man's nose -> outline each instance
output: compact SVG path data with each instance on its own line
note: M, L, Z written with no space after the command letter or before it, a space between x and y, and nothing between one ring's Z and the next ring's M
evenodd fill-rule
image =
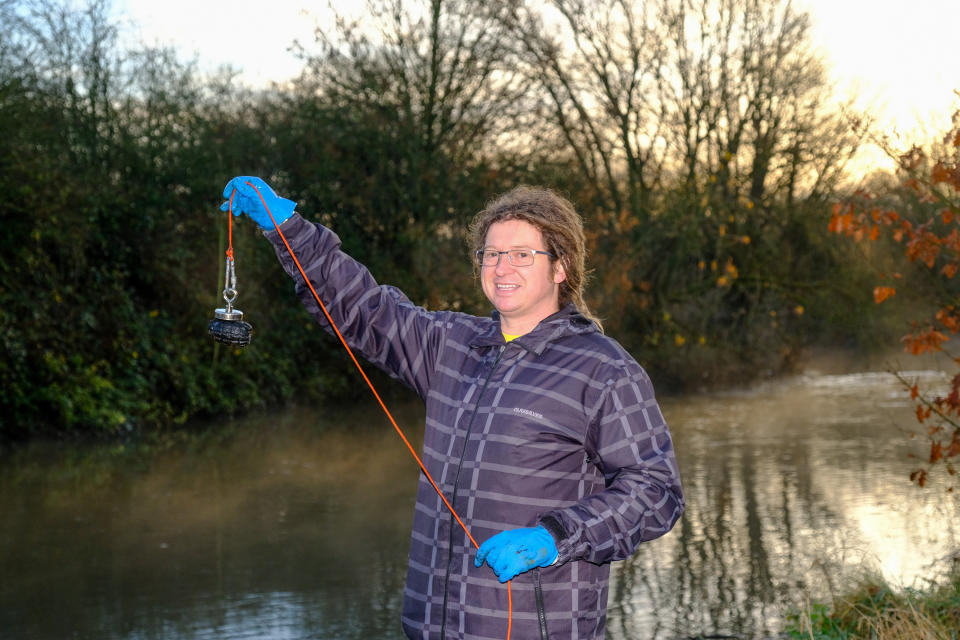
M495 273L499 274L508 272L513 270L513 266L509 260L509 254L505 253L501 253L499 257L498 261L494 268Z

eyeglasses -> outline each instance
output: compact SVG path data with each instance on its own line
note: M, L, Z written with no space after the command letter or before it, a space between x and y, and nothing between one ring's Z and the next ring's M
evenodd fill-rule
M484 266L498 266L501 255L506 255L509 262L512 266L519 267L533 265L535 254L542 254L547 256L552 259L556 259L555 255L547 251L522 248L502 251L494 249L483 249L475 251L475 256L479 265Z

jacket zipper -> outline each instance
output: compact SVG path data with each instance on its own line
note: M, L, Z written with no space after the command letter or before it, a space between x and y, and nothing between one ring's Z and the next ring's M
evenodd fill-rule
M453 485L452 497L450 504L455 507L459 480L468 439L484 393L506 349L505 345L499 347L499 351L478 395L475 406L468 423ZM446 640L445 630L447 617L448 599L448 591L453 544L454 517L451 512L449 519L448 555L445 575L440 640Z
M534 588L540 632L541 640L548 640L547 624L543 596L542 589L540 568L535 568L534 573Z

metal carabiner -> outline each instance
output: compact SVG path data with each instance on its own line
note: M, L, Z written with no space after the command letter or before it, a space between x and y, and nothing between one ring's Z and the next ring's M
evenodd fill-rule
M228 256L226 259L225 272L225 287L223 291L223 297L226 303L226 310L229 314L233 309L232 305L237 296L235 267L233 258Z

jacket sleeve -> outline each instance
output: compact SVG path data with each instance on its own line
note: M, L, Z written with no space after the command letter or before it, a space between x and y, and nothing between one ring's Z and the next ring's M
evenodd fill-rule
M330 333L336 333L307 285L290 252L294 254L346 342L367 360L408 385L424 397L428 388L444 332L445 314L428 312L416 306L397 288L378 284L364 266L341 251L341 241L334 232L321 225L308 222L296 213L278 230L270 230L263 233L272 243L283 268L294 280L297 294L310 314ZM285 237L290 249L283 242Z
M551 532L557 541L559 562L582 560L597 564L626 559L634 552L640 543L660 536L669 531L682 514L684 506L678 470L669 431L655 398L651 382L643 369L634 362L623 375L606 383L586 443L587 450L604 476L605 488L580 500L571 506L543 514L539 522Z

